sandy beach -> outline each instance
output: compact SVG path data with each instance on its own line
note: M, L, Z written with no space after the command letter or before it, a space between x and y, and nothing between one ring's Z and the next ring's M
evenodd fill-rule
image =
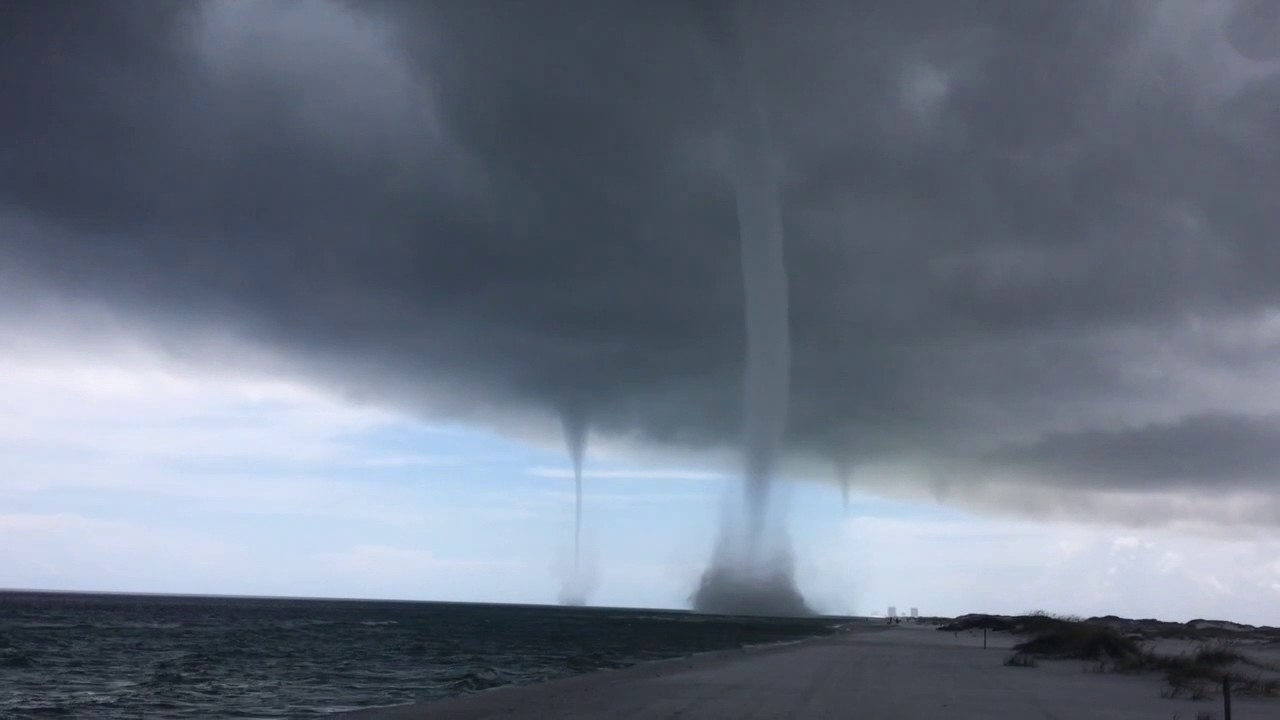
M484 718L669 718L717 720L723 718L837 718L930 720L934 718L1089 720L1117 719L1194 720L1202 712L1222 719L1221 699L1162 698L1159 676L1091 672L1080 661L1042 661L1034 669L1005 666L1016 638L1002 633L989 633L985 650L981 632L951 634L926 626L883 626L870 624L853 627L849 633L782 646L721 652L574 677L532 686L505 688L431 703L367 710L342 716L354 720L478 720ZM1233 700L1233 720L1257 720L1280 717L1280 701L1238 696Z

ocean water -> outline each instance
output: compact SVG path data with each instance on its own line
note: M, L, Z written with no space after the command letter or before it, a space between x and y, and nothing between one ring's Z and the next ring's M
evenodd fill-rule
M84 717L89 718L306 718L366 707L434 699L510 684L521 684L705 651L783 641L832 632L838 621L831 618L776 620L640 610L470 604L34 593L0 593L0 718Z

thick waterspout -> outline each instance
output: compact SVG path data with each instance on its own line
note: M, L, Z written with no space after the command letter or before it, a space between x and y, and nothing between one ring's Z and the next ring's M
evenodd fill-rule
M792 615L809 612L794 585L790 553L785 547L785 533L769 533L769 501L787 420L790 373L788 288L783 247L783 222L778 180L779 170L765 107L757 82L757 49L752 39L755 30L747 3L740 3L734 35L737 60L736 82L729 83L734 92L737 129L735 192L741 254L747 345L743 390L743 495L741 523L726 517L711 564L693 598L696 609L713 612ZM778 547L765 548L766 541L777 543Z

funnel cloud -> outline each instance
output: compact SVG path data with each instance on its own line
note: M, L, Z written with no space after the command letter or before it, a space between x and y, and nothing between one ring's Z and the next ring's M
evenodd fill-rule
M840 488L842 507L843 511L847 515L849 508L850 471L847 465L843 463L837 463L836 470L836 474Z
M788 320L788 292L783 243L783 223L777 176L779 171L765 106L757 86L758 61L752 3L738 3L732 48L739 67L730 91L735 94L738 134L735 149L735 201L740 239L747 344L743 391L743 522L723 521L721 541L693 599L695 609L716 613L787 615L808 613L794 583L789 552L782 563L770 556L764 542L772 489L786 426L791 362Z
M586 579L589 574L583 566L581 541L583 502L582 470L588 435L588 426L586 414L579 409L565 410L561 416L562 426L565 442L573 466L574 492L573 560L571 573L561 592L561 604L576 605L586 604L590 584Z

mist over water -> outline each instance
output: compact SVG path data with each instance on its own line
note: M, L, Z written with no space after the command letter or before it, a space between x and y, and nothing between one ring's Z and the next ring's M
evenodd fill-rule
M582 605L586 603L590 588L590 576L583 564L581 538L583 502L582 469L589 427L586 413L575 408L563 411L561 415L562 429L566 445L573 467L575 494L573 540L573 557L572 566L562 580L560 603L568 605Z
M810 613L795 585L790 553L783 534L767 534L772 486L787 420L790 370L788 291L783 248L783 228L778 182L779 170L771 139L768 119L757 84L752 36L753 22L740 4L734 33L737 56L736 82L730 84L736 96L737 138L735 193L741 252L747 344L743 402L743 500L739 518L726 514L712 559L693 598L694 607L701 611L736 614L797 615Z
M791 617L813 614L794 583L794 564L789 540L777 519L767 522L754 538L749 535L748 514L744 506L725 511L719 536L709 566L704 572L693 598L695 610L722 614ZM745 504L749 495L744 491L741 501Z

